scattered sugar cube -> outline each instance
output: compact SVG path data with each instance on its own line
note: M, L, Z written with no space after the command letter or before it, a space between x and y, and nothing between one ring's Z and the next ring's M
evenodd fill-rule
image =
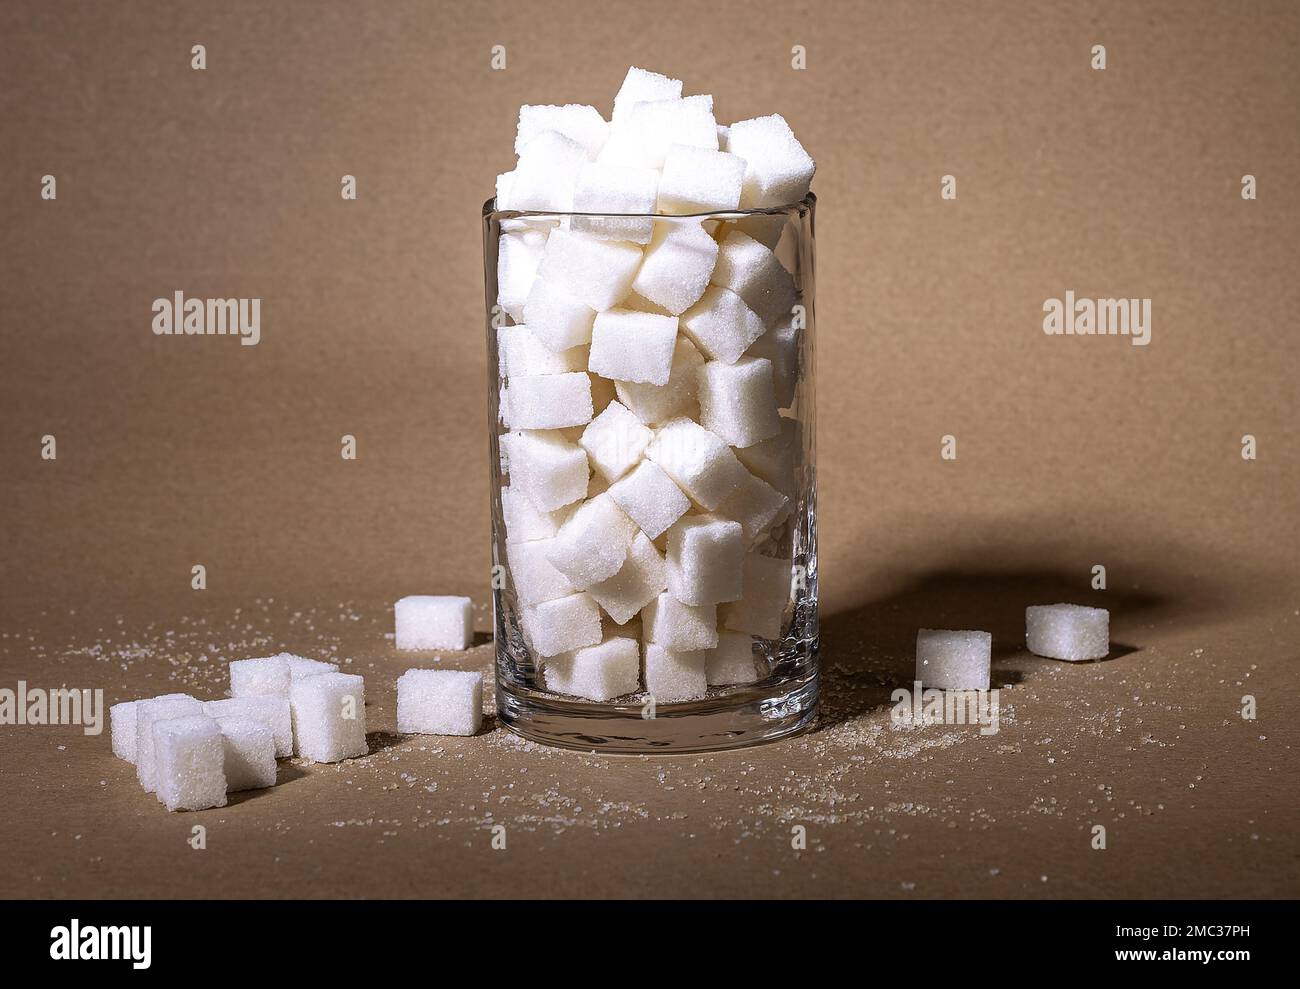
M700 424L732 446L742 448L752 446L779 433L781 424L774 393L771 362L762 358L742 357L733 364L716 361L708 361L699 372Z
M679 320L674 316L663 316L624 309L612 309L598 314L594 322L589 360L589 370L610 379L664 386L669 382Z
M668 530L667 553L668 590L678 601L697 606L734 601L741 598L745 547L741 526L737 522L710 515L687 515Z
M409 595L395 602L395 645L398 650L432 650L437 649L460 650L469 648L473 639L473 624L472 601L468 596Z
M706 679L709 686L737 685L754 683L760 678L752 650L752 640L748 635L732 632L723 632L716 647L706 651Z
M111 744L114 755L134 765L136 761L137 727L137 710L143 699L118 703L110 707ZM181 693L172 693L150 699L160 700L190 699L188 695Z
M920 629L917 636L915 677L924 687L948 690L983 690L989 688L991 660L991 634L983 631L964 631Z
M548 240L545 236L537 231L502 233L498 243L498 256L497 273L498 293L497 302L501 309L517 322L522 321L523 307L540 266Z
M313 762L329 763L367 754L364 680L361 676L341 673L325 673L293 680L290 689L290 703L292 716L295 754Z
M556 132L579 144L588 158L594 160L608 138L609 124L593 106L575 104L561 105L525 105L520 108L515 145L515 154L521 156L533 139L547 130Z
M739 205L746 164L744 159L725 152L674 144L666 155L658 188L657 208L660 213L671 215L733 210Z
M660 177L657 170L600 164L588 164L578 173L573 200L573 212L578 213L609 214L653 214L656 210ZM575 216L571 218L569 229L601 239L645 244L650 242L655 222L650 215L637 216Z
M752 446L734 451L737 457L748 470L788 497L794 499L797 487L796 467L800 455L801 423L796 419L782 418L780 432L772 437Z
M237 697L265 695L287 696L291 676L289 664L283 654L266 657L233 661L229 663L231 695Z
M549 691L575 696L594 701L604 701L636 692L640 685L640 651L636 639L620 636L609 638L599 644L556 655L546 660L543 670L544 683Z
M635 524L606 492L590 499L576 509L561 527L547 551L547 559L580 590L614 576L622 567L637 528Z
M1040 656L1070 661L1095 660L1105 658L1109 652L1109 610L1063 603L1052 605L1029 606L1026 610L1026 638L1029 651Z
M656 539L691 508L689 500L660 466L648 460L642 460L631 473L611 485L608 492L610 496L650 539Z
M522 313L525 325L534 339L557 355L557 360L565 364L562 370L582 370L585 366L585 354L577 348L590 343L595 311L554 284L536 277L524 302ZM580 359L581 363L574 367L567 366L571 359Z
M506 530L507 543L517 543L549 538L555 534L563 520L562 511L539 512L526 495L510 486L501 489L502 515Z
M227 782L224 772L224 750L221 732L216 720L200 714L156 720L150 724L151 748L155 753L157 798L172 812L179 810L196 811L226 805Z
M668 587L664 557L643 532L637 532L632 541L627 557L619 571L613 576L590 586L588 592L618 626L625 624Z
M502 413L503 420L510 429L557 429L589 423L593 414L590 378L586 372L577 372L529 377L512 377L506 390Z
M712 276L713 283L727 288L739 295L746 305L757 314L766 326L771 326L790 316L798 294L792 277L769 249L738 230L731 230L721 243L718 261Z
M537 272L544 279L554 283L555 287L597 312L603 312L614 307L627 296L643 257L641 248L632 243L602 240L572 231L557 229L548 238ZM525 292L532 287L530 281Z
M647 640L674 651L694 651L712 649L718 645L719 639L717 627L718 609L714 604L696 606L684 604L665 591L646 605L642 613L643 633Z
M154 792L156 788L155 756L153 727L155 722L175 718L200 715L204 712L202 703L188 695L180 694L138 702L135 715L136 723L135 762L138 782L146 792Z
M586 496L589 469L585 452L574 443L569 442L558 431L520 431L500 437L506 453L511 484L527 495L539 511L554 511Z
M789 513L790 499L756 476L750 474L721 502L716 511L717 515L735 520L741 524L747 546L752 546L766 530L778 523Z
M628 118L635 103L642 102L680 99L683 86L682 81L665 76L661 74L631 66L613 102L612 120L616 122Z
M704 363L704 359L688 339L679 334L674 345L671 368L667 384L663 386L622 381L614 382L618 399L644 423L651 425L666 422L676 417L697 414L698 368Z
M501 376L512 378L542 375L559 375L570 372L586 371L586 353L580 345L558 352L552 350L526 325L502 326L497 330L498 362ZM534 290L541 284L540 280L534 280ZM525 314L529 303L525 302Z
M707 692L706 655L705 651L675 651L648 641L645 645L645 668L646 688L657 704L687 701L701 697Z
M545 130L536 134L522 149L508 190L507 201L509 209L560 212L569 212L572 208L574 190L579 172L588 160L584 146L554 130Z
M400 733L471 736L480 731L482 716L482 677L480 673L448 670L410 669L397 679L397 728Z
M746 163L742 196L740 205L745 208L775 207L797 203L807 195L815 170L815 163L795 137L787 122L777 113L768 116L737 122L729 127L727 148L732 154L740 156Z
M727 444L714 434L689 419L677 418L661 426L647 449L646 456L660 466L682 490L706 509L712 511L745 479L745 470Z
M527 542L507 544L507 559L511 578L520 604L531 605L567 596L577 590L569 580L551 564L547 556L554 538L548 538Z
M549 657L598 643L602 638L600 610L594 599L588 594L581 592L521 609L521 623L526 636L536 652L543 657Z
M252 720L265 725L272 734L275 758L289 758L293 753L292 720L287 696L260 695L203 702L203 713L219 721L228 717ZM323 668L313 671L304 666L298 676L306 676L326 672L337 672L337 665L306 660Z
M778 408L790 408L793 403L799 376L800 363L799 352L800 333L794 326L792 319L786 319L779 322L756 340L746 352L748 356L767 359L771 362L775 400Z
M782 639L783 617L791 599L793 559L787 558L773 558L750 552L745 556L743 567L743 595L740 600L725 605L719 610L726 628L771 640Z
M223 769L226 781L226 791L232 792L271 787L277 784L276 745L272 731L267 725L255 719L233 715L214 718L219 728L223 744Z
M765 333L764 321L735 293L719 285L710 285L695 304L681 316L681 327L705 357L727 364L735 363L747 349Z
M719 254L719 245L697 221L657 221L640 267L632 283L632 292L673 315L681 315L696 303L706 291Z
M623 405L614 400L584 429L579 445L586 451L590 463L594 470L610 482L614 482L639 462L654 433Z

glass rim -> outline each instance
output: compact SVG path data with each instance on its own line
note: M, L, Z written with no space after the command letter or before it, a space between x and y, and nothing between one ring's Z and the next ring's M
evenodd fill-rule
M684 214L563 212L563 211L495 209L495 196L485 201L482 208L482 219L563 219L573 217L583 217L666 220L711 219L733 220L753 216L772 216L792 214L814 209L816 202L816 194L810 191L801 201L780 206L727 210L715 210Z

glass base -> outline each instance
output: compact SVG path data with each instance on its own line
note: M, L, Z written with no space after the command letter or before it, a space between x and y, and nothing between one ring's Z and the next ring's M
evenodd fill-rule
M816 661L810 671L800 676L766 680L746 687L716 688L699 701L658 705L651 718L642 703L593 703L560 698L552 694L526 690L497 680L497 710L500 723L520 736L539 743L571 749L627 754L684 753L732 749L786 738L807 729L816 719L819 691Z

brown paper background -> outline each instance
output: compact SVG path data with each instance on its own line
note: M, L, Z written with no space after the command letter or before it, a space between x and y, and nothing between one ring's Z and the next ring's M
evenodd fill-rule
M1297 892L1297 529L1296 358L1300 15L1293 4L593 3L17 3L0 7L0 313L1 685L103 686L107 703L176 688L220 696L226 660L280 649L345 659L367 678L375 753L343 767L285 767L283 786L198 815L166 815L99 738L66 727L0 727L0 894L11 896L1294 896ZM520 102L610 102L629 63L684 77L689 91L714 93L720 121L781 111L817 160L819 489L826 705L820 729L801 739L725 755L625 759L534 749L492 729L474 740L393 737L393 679L414 661L391 650L391 601L405 593L472 593L487 633L488 491L480 205L507 166ZM892 734L888 689L908 681L918 625L991 629L1005 724L991 739L957 727ZM1113 660L1071 667L1023 652L1023 606L1065 599L1112 608ZM1067 291L1153 298L1153 340L1050 338L1040 332L1042 301ZM261 296L262 342L154 337L149 304L179 289L196 296ZM490 670L486 644L444 665ZM207 851L185 845L195 822L209 828ZM190 566L207 565L209 590L190 590ZM1088 588L1093 564L1108 566L1109 590ZM342 174L358 176L358 201L339 198ZM339 459L342 434L358 437L358 461ZM1258 176L1258 201L1240 199L1242 174ZM1091 44L1107 45L1107 70L1089 69ZM489 71L491 45L506 45L508 69ZM41 435L57 436L58 461L40 460ZM958 437L957 462L939 459L942 435ZM189 69L194 43L207 45L207 71ZM57 201L39 199L44 173L57 175ZM958 199L940 200L941 175L957 176ZM489 849L494 823L507 826L507 851ZM1258 437L1258 461L1239 456L1244 433ZM808 850L790 848L792 825L808 827ZM1242 695L1257 697L1258 721L1240 718ZM790 69L793 44L806 45L808 69ZM1108 828L1107 850L1089 848L1094 824Z

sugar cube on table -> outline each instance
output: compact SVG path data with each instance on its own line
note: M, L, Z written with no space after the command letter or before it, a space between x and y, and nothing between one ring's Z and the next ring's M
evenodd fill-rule
M520 604L529 605L568 596L578 590L547 558L553 538L507 544L507 560L512 581Z
M740 600L721 606L720 615L726 628L775 641L782 637L784 615L791 597L793 571L793 560L789 558L773 558L750 552L745 556L742 575L743 595Z
M544 256L544 250L549 242L545 235L534 229L517 232L503 233L498 242L497 284L498 288L497 302L501 309L517 322L522 320L523 308Z
M480 731L482 716L482 677L480 673L449 670L410 669L397 679L397 728L400 733L471 736Z
M312 762L329 763L367 754L364 678L360 676L340 673L325 673L296 679L290 685L290 696L295 754Z
M511 378L542 375L559 375L571 372L586 371L586 353L581 345L589 341L589 336L567 350L554 351L528 325L501 326L497 331L498 363L501 376ZM530 300L536 286L544 284L539 280L534 280L534 290L530 290ZM525 314L529 303L525 301Z
M949 690L983 690L989 688L991 661L991 634L983 631L919 629L917 637L915 667L915 677L924 687Z
M577 213L600 214L645 214L637 216L574 216L569 220L571 230L602 239L644 244L650 241L654 227L654 220L649 214L655 213L660 181L660 173L653 169L589 163L578 173L573 199L573 211Z
M781 521L789 513L790 499L763 480L750 474L718 506L716 514L741 523L746 545L751 547L764 532Z
M1040 656L1070 661L1095 660L1105 658L1109 652L1109 610L1063 603L1050 605L1029 606L1026 610L1026 640L1029 651Z
M328 672L338 672L339 668L338 664L330 662L316 660L287 653L281 653L279 657L284 659L288 665L291 679L313 674Z
M644 646L646 688L657 704L680 702L700 698L707 692L706 655L705 651L676 651L648 641Z
M237 697L263 695L287 695L291 678L290 668L284 654L265 657L231 661L229 665L231 695Z
M598 314L594 321L589 361L590 371L615 380L664 386L669 382L679 322L675 316L664 316L624 309L612 309Z
M150 724L151 744L156 760L156 790L158 799L172 812L180 810L196 811L226 805L227 782L224 772L224 746L221 731L216 720L200 714L159 720Z
M587 590L604 611L619 625L625 624L666 589L667 583L664 557L643 532L637 532L632 541L627 557L619 571L613 576L591 585Z
M815 170L815 163L795 137L787 122L778 113L767 116L737 122L731 125L728 132L727 149L747 162L740 205L745 208L774 207L797 203L807 195Z
M252 720L265 725L271 733L276 758L287 758L293 755L292 723L289 701L287 695L283 696L266 695L232 698L203 702L202 713L219 721L223 718L231 717ZM321 667L335 667L331 670L323 669L316 672L337 672L337 665L321 663ZM303 676L316 674L304 672Z
M763 321L736 293L717 285L710 285L695 304L681 316L681 329L690 338L705 357L727 364L735 363L748 348L764 335L765 327Z
M782 417L778 434L754 445L736 450L736 456L746 469L788 497L793 498L797 488L796 466L799 458L802 425L798 420Z
M661 74L631 66L613 102L612 120L616 122L628 118L635 103L662 100L680 99L683 85L681 80L671 78Z
M657 211L664 214L686 214L733 210L739 205L746 164L743 158L720 151L682 145L672 145L667 153L658 185Z
M227 791L232 792L271 787L277 784L276 745L272 731L266 724L252 718L235 715L227 715L215 718L222 736L224 756L223 766Z
M760 679L752 648L752 641L749 635L733 632L722 632L716 647L706 650L706 679L709 686L739 685L753 683Z
M593 412L590 378L585 372L512 378L506 388L502 418L508 428L516 430L528 429L535 430L556 429L580 425L590 422Z
M585 355L575 349L589 343L596 312L580 300L570 295L559 286L544 279L535 278L524 301L522 312L524 323L534 339L556 355L558 360L567 364L570 359L581 357L581 364L572 367L566 366L562 370L581 370L585 365Z
M506 530L506 543L525 542L548 538L554 535L563 521L563 510L544 512L538 511L526 494L510 486L501 489L502 515Z
M563 524L547 550L547 560L579 590L614 576L623 565L637 528L635 524L606 492L589 499L576 509Z
M135 761L138 781L144 790L151 793L156 789L155 768L155 753L153 727L155 722L170 719L203 714L203 704L195 698L183 695L168 695L162 698L141 701L136 705L136 726Z
M706 290L719 254L719 245L698 222L687 220L657 222L641 263L631 286L634 293L671 314L681 315L698 301Z
M665 423L676 417L697 414L698 369L705 361L692 343L680 334L674 345L671 369L668 381L664 386L623 381L615 381L617 398L645 424Z
M599 313L612 308L627 296L643 257L642 248L629 242L603 240L563 228L553 231L546 242L536 274L554 284L555 288ZM525 290L525 297L531 286L531 280Z
M642 460L632 472L611 485L608 494L650 539L656 539L690 509L690 501L661 467L649 460Z
M646 639L673 651L694 651L712 649L719 643L717 606L712 604L696 606L681 603L671 593L663 592L646 605L642 612L642 629Z
M525 105L520 107L514 152L519 156L535 137L546 131L556 132L579 144L588 158L594 160L608 138L609 124L595 107L578 104L558 105Z
M774 325L779 321L790 316L798 295L793 279L770 249L738 230L731 230L720 244L719 258L712 275L712 282L736 293L760 318L766 327Z
M595 701L605 701L636 692L640 685L640 650L636 639L615 635L598 644L559 654L547 659L543 667L543 678L547 690Z
M580 592L568 596L522 608L521 621L525 635L539 656L548 657L599 643L602 637L600 610L594 599L588 594Z
M114 755L132 764L136 763L137 730L136 732L138 706L145 700L133 700L112 705L109 712L110 717L111 744ZM161 700L190 699L188 694L172 693L149 699Z
M718 361L708 361L699 372L700 424L733 447L742 448L752 446L777 434L782 426L775 397L771 362L763 358L743 357L731 364Z
M558 431L521 431L503 435L501 441L507 462L512 486L523 491L539 511L554 511L586 496L589 469L586 453L574 443L568 442Z
M727 444L716 435L690 419L677 418L661 426L646 451L646 456L661 467L683 491L706 509L712 511L744 480L746 471Z
M398 650L429 650L436 649L461 650L469 648L473 639L473 625L472 602L469 597L438 595L409 595L395 602L395 645Z
M542 130L532 137L522 150L507 191L506 209L533 211L569 212L572 208L574 190L579 172L588 160L586 152L581 144L554 130Z
M743 591L743 571L745 547L741 526L737 522L710 515L687 515L669 529L666 554L668 590L678 601L693 605L719 604L740 599Z
M652 431L622 404L614 400L586 426L578 445L586 451L590 463L594 470L610 482L615 481L639 462L653 435Z

